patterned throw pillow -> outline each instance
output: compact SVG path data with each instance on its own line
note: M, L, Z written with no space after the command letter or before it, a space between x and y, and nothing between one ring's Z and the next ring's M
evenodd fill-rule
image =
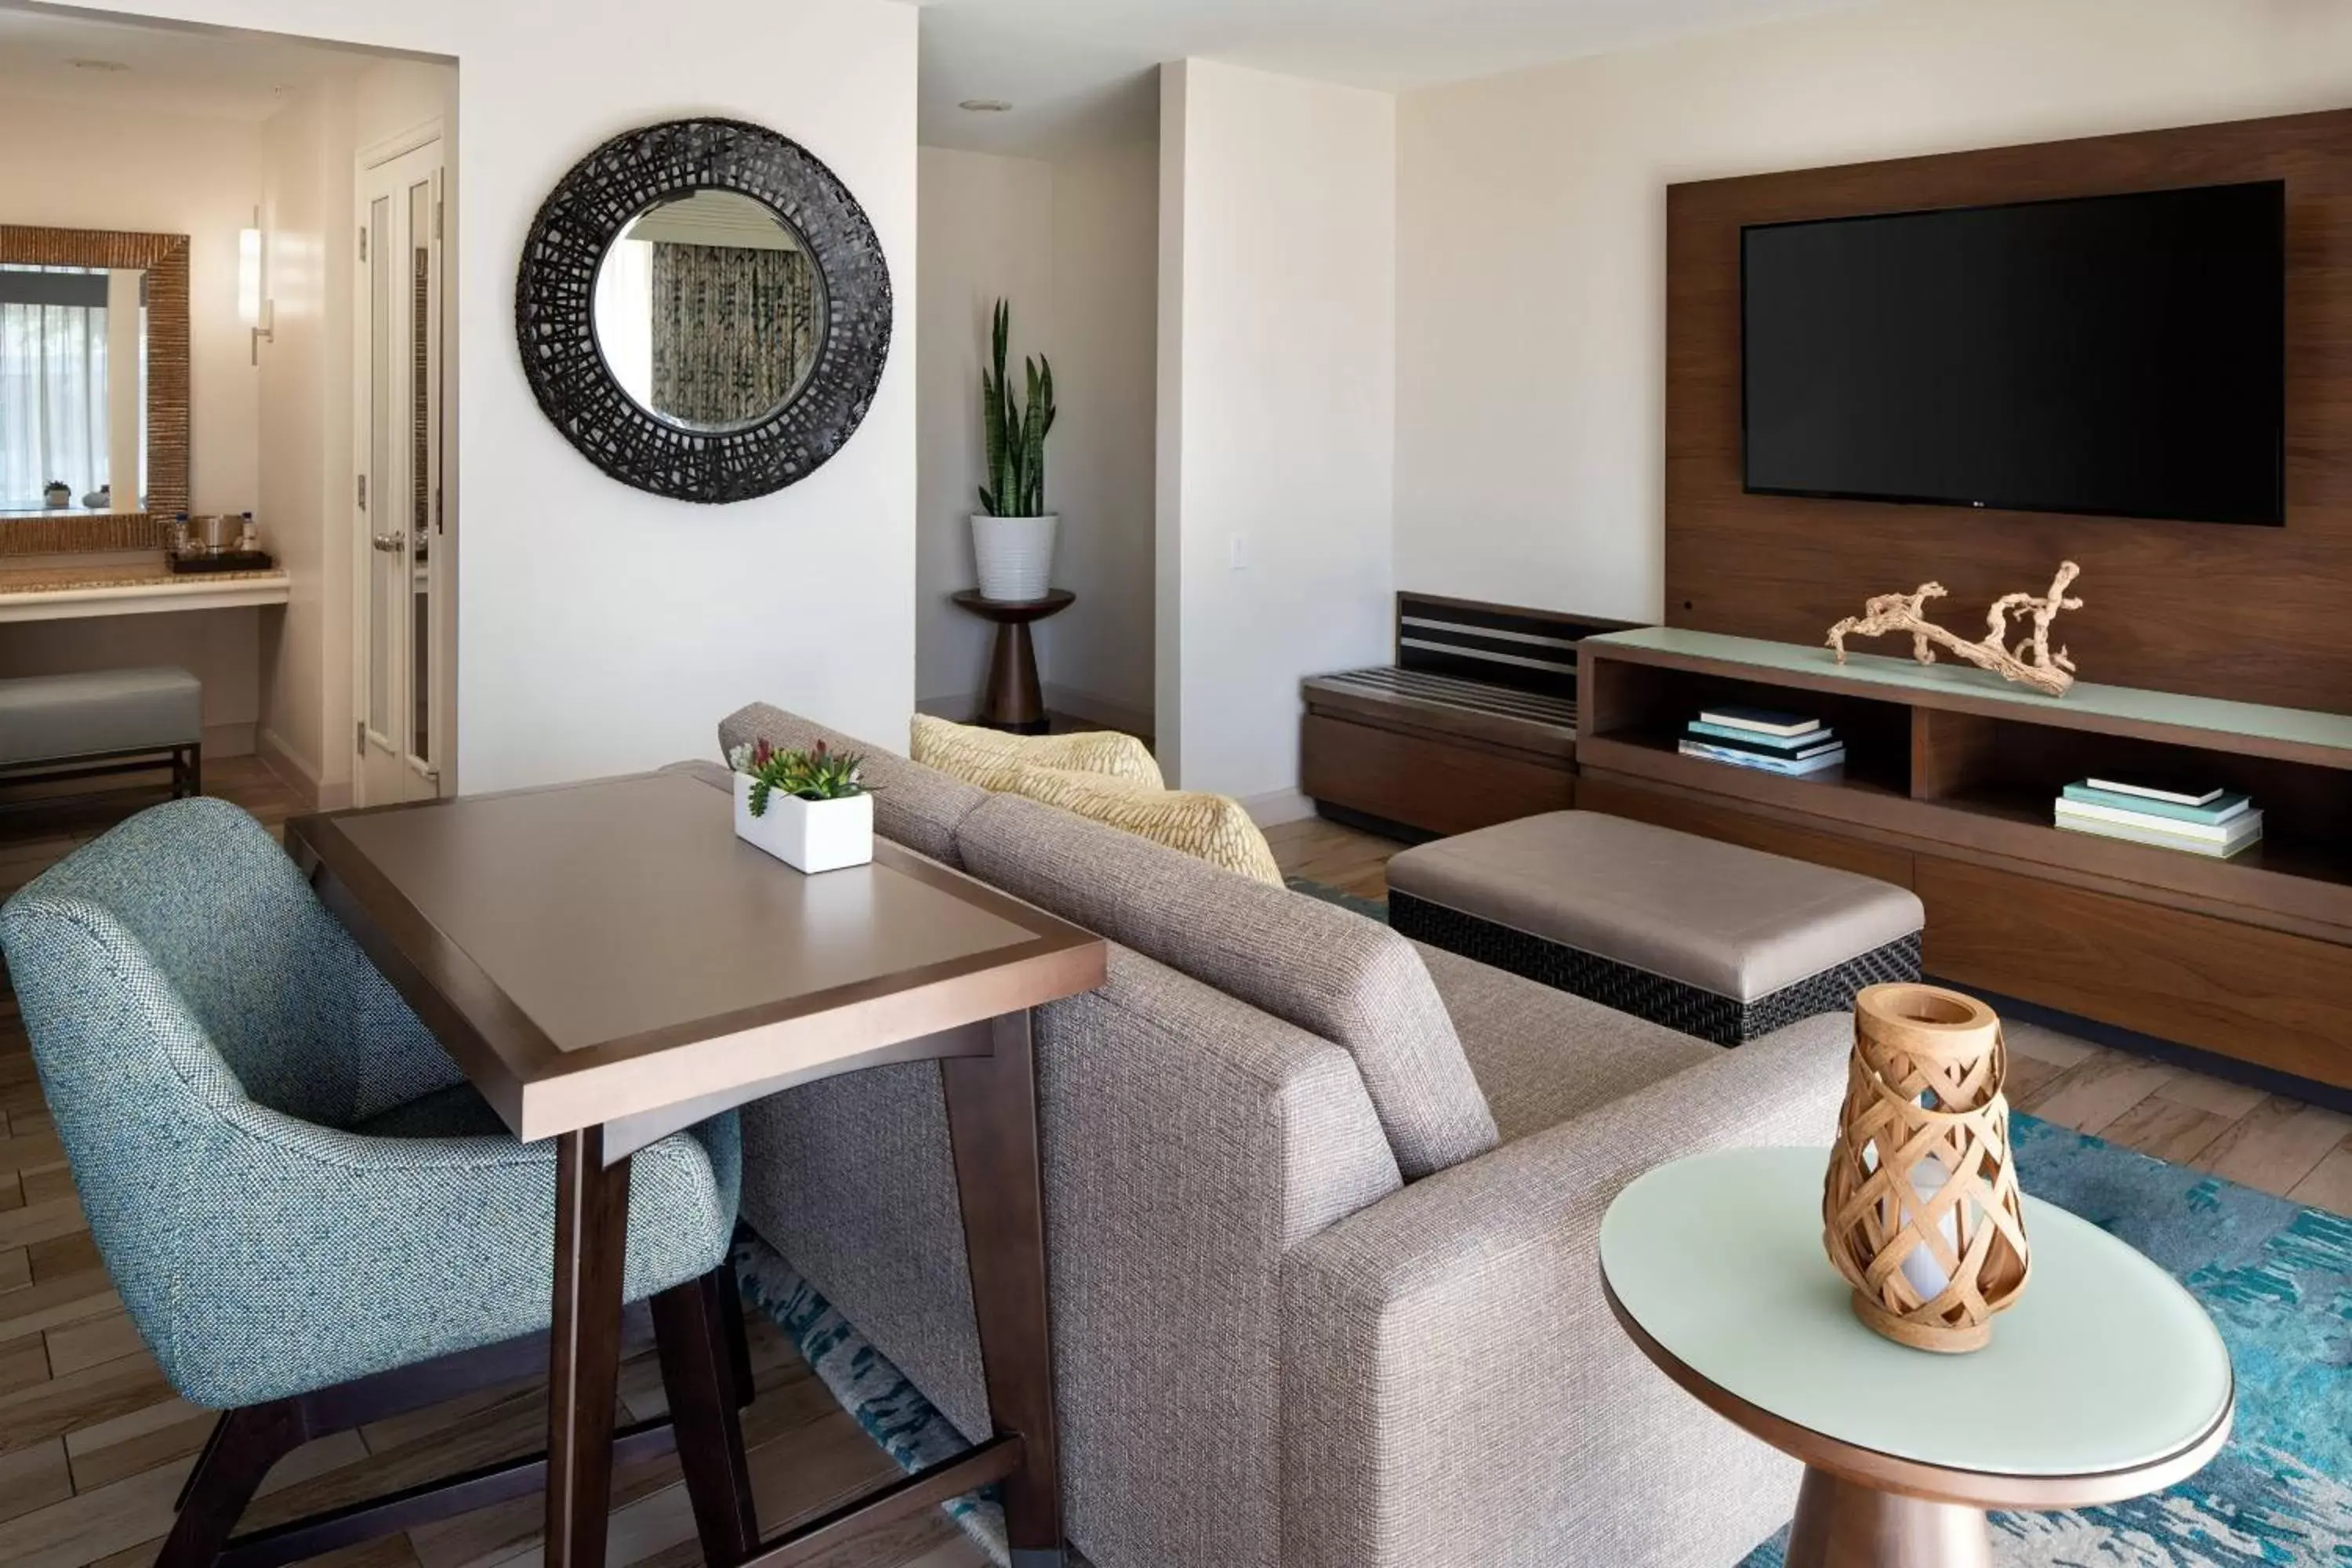
M993 792L1012 789L1011 780L1022 768L1035 767L1108 776L1158 789L1164 788L1163 777L1150 750L1134 736L1109 731L1034 736L1015 735L918 714L911 720L911 759Z
M1151 784L1070 769L1033 766L1013 769L1007 781L995 788L1061 808L1191 856L1214 867L1276 887L1285 883L1265 837L1239 802L1205 792L1171 791Z

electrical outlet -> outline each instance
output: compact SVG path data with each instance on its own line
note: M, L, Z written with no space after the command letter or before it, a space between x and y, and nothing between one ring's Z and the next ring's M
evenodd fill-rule
M1238 532L1229 535L1229 569L1237 572L1247 569L1250 563L1248 535Z

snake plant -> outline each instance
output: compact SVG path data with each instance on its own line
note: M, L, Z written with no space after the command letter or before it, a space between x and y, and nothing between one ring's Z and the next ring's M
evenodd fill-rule
M1024 360L1026 407L1017 400L1008 377L1009 305L1001 298L994 308L992 330L992 370L982 371L983 411L987 482L978 489L983 511L992 516L1034 517L1045 515L1044 442L1055 419L1052 370L1043 355Z

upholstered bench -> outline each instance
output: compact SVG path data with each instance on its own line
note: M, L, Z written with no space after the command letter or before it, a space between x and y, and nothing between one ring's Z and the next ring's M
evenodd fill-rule
M0 784L16 784L142 771L169 758L174 796L201 793L202 686L195 676L173 667L0 679Z
M1913 892L1878 880L1600 813L1568 811L1537 816L1427 844L1398 854L1388 865L1391 922L1401 933L1720 1045L1736 1045L1804 1017L1848 1007L1856 990L1873 983L1919 978L1923 906Z

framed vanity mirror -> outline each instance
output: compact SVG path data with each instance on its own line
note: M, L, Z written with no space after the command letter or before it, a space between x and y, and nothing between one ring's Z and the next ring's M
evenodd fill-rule
M0 555L161 548L170 518L188 509L189 379L188 241L186 236L0 226Z
M803 478L842 447L866 415L887 357L893 305L886 259L864 211L830 170L787 137L739 121L695 120L649 126L615 137L574 166L543 205L526 244L517 280L518 339L527 375L542 410L565 437L608 475L642 489L693 501L727 502L765 495Z

